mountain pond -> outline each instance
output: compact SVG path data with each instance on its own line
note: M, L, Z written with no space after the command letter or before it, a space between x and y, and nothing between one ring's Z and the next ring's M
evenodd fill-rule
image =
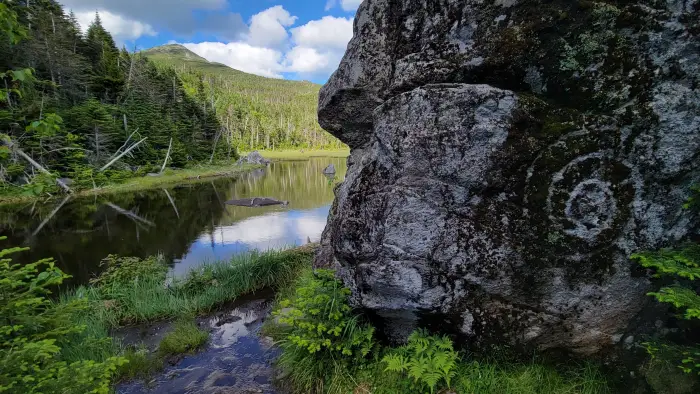
M256 250L262 251L290 247L319 241L334 197L333 190L336 182L343 179L347 170L346 158L313 158L308 160L272 162L266 169L259 169L231 178L220 178L150 190L73 199L62 205L60 198L45 202L31 202L16 206L0 207L0 235L8 236L3 247L18 246L30 247L29 251L16 255L14 259L23 264L52 256L60 269L73 276L70 285L85 284L100 272L100 263L107 255L146 257L161 253L170 264L172 275L181 276L200 264L230 259L234 255ZM226 200L267 196L290 203L286 206L244 207L225 205ZM325 176L322 169L333 163L337 170L335 178Z
M319 241L334 197L333 190L336 183L344 178L347 168L345 158L313 158L305 161L283 161L231 178L208 180L151 190L81 198L67 201L53 200L0 208L0 232L8 237L3 246L25 246L32 249L13 256L20 263L53 257L61 269L74 277L68 281L67 286L86 284L101 271L100 261L110 254L141 257L162 254L170 264L171 275L181 276L201 264L229 259L238 254L284 248ZM269 315L274 294L263 291L243 297L210 315L198 317L198 325L210 332L210 340L204 350L169 363L164 370L147 382L137 381L121 383L116 389L117 393L284 393L283 388L273 386L274 370L271 365L279 352L270 339L258 336L261 325ZM125 345L144 345L154 350L161 337L170 330L173 322L160 322L117 329L112 335L122 340ZM242 207L226 205L227 200L269 196L290 204L262 207ZM323 169L331 163L338 170L335 177L324 176Z

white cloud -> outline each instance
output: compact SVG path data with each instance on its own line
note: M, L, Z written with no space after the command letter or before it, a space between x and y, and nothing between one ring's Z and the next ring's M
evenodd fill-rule
M239 70L267 77L282 78L284 73L295 73L304 78L326 77L333 72L341 60L347 45L353 34L353 22L351 18L339 18L327 16L319 20L313 20L299 27L288 29L297 19L281 6L275 6L252 16L250 30L245 41L236 41L228 43L212 42L183 44L189 49L210 61L219 62Z
M185 43L183 45L192 51L210 61L221 63L238 70L258 75L274 78L282 78L283 67L281 63L283 56L281 52L273 49L253 46L247 43L241 42L224 43L218 42L205 42L201 43Z
M357 10L357 9L362 2L364 0L340 0L341 6L345 11L353 11Z
M255 46L277 48L286 44L289 36L287 31L287 27L292 26L298 18L292 15L280 5L265 10L255 15L251 19L250 30L248 36L248 43Z
M327 0L325 7L325 11L329 11L335 7L337 2L336 0Z
M353 35L353 20L349 18L338 18L330 16L326 16L321 19L312 21L300 27L291 29L293 39L296 45L307 47L320 48L330 48L342 50L346 49L348 43Z
M157 33L152 26L138 21L125 18L123 16L104 10L99 10L100 19L104 28L113 35L116 41L121 42L125 40L133 40L143 36L155 36ZM84 33L95 18L95 11L84 11L75 13L77 19Z
M316 49L312 48L297 46L288 52L285 57L286 69L291 72L306 74L313 74L324 71L329 67L329 59L326 55L319 53Z

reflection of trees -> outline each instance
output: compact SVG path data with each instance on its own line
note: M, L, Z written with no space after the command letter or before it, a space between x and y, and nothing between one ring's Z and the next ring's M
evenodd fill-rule
M35 237L30 236L54 207L50 205L14 211L3 210L0 214L4 223L14 223L3 227L2 234L8 236L7 245L25 245L32 249L17 256L17 262L28 262L47 257L55 257L59 266L75 277L75 281L85 283L98 269L96 264L109 254L144 257L162 252L169 260L180 257L187 252L189 245L207 228L223 214L223 208L218 202L213 188L208 184L174 188L168 191L178 209L179 218L166 194L160 189L150 191L80 199L65 205ZM129 211L131 215L113 207Z
M274 163L266 170L256 171L236 179L223 179L179 186L165 192L161 189L132 193L83 198L70 201L61 207L50 220L46 221L61 202L53 201L47 204L31 203L16 207L0 207L0 234L9 236L2 246L28 246L32 249L16 256L17 262L29 262L48 257L54 257L61 268L75 277L74 281L84 283L100 269L96 265L109 254L144 257L162 252L170 261L186 254L190 245L205 232L212 235L218 225L229 225L247 218L285 209L312 209L328 204L333 200L333 188L321 171L331 162L337 167L339 180L343 178L346 170L345 159L314 159L309 161ZM290 201L290 207L245 208L237 207L225 207L224 202L230 198L267 196ZM31 235L45 222L36 235Z

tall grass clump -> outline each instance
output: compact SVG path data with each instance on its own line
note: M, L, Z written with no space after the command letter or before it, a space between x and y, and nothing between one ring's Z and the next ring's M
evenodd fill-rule
M109 326L153 321L181 316L191 316L209 312L215 308L242 295L269 287L278 288L291 282L302 268L311 264L312 250L302 248L286 251L273 251L262 253L255 252L241 256L234 257L231 261L205 265L189 273L185 278L166 281L166 269L158 268L158 264L165 268L164 262L156 259L136 260L129 258L108 258L108 268L103 276L95 280L93 286L81 287L62 298L65 302L76 299L87 300L91 305L92 315L85 318L105 322Z

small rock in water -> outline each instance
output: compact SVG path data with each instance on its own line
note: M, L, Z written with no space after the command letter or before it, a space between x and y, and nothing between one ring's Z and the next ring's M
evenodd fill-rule
M323 173L327 175L333 175L337 172L336 171L334 164L329 164L323 171Z
M266 165L270 163L270 160L264 158L258 151L255 151L250 153L246 156L239 159L237 165L247 164L262 165Z
M265 197L254 197L256 198L251 198L230 200L226 202L227 205L231 205L245 207L260 207L276 205L287 205L290 203L287 201L281 201L273 198Z

